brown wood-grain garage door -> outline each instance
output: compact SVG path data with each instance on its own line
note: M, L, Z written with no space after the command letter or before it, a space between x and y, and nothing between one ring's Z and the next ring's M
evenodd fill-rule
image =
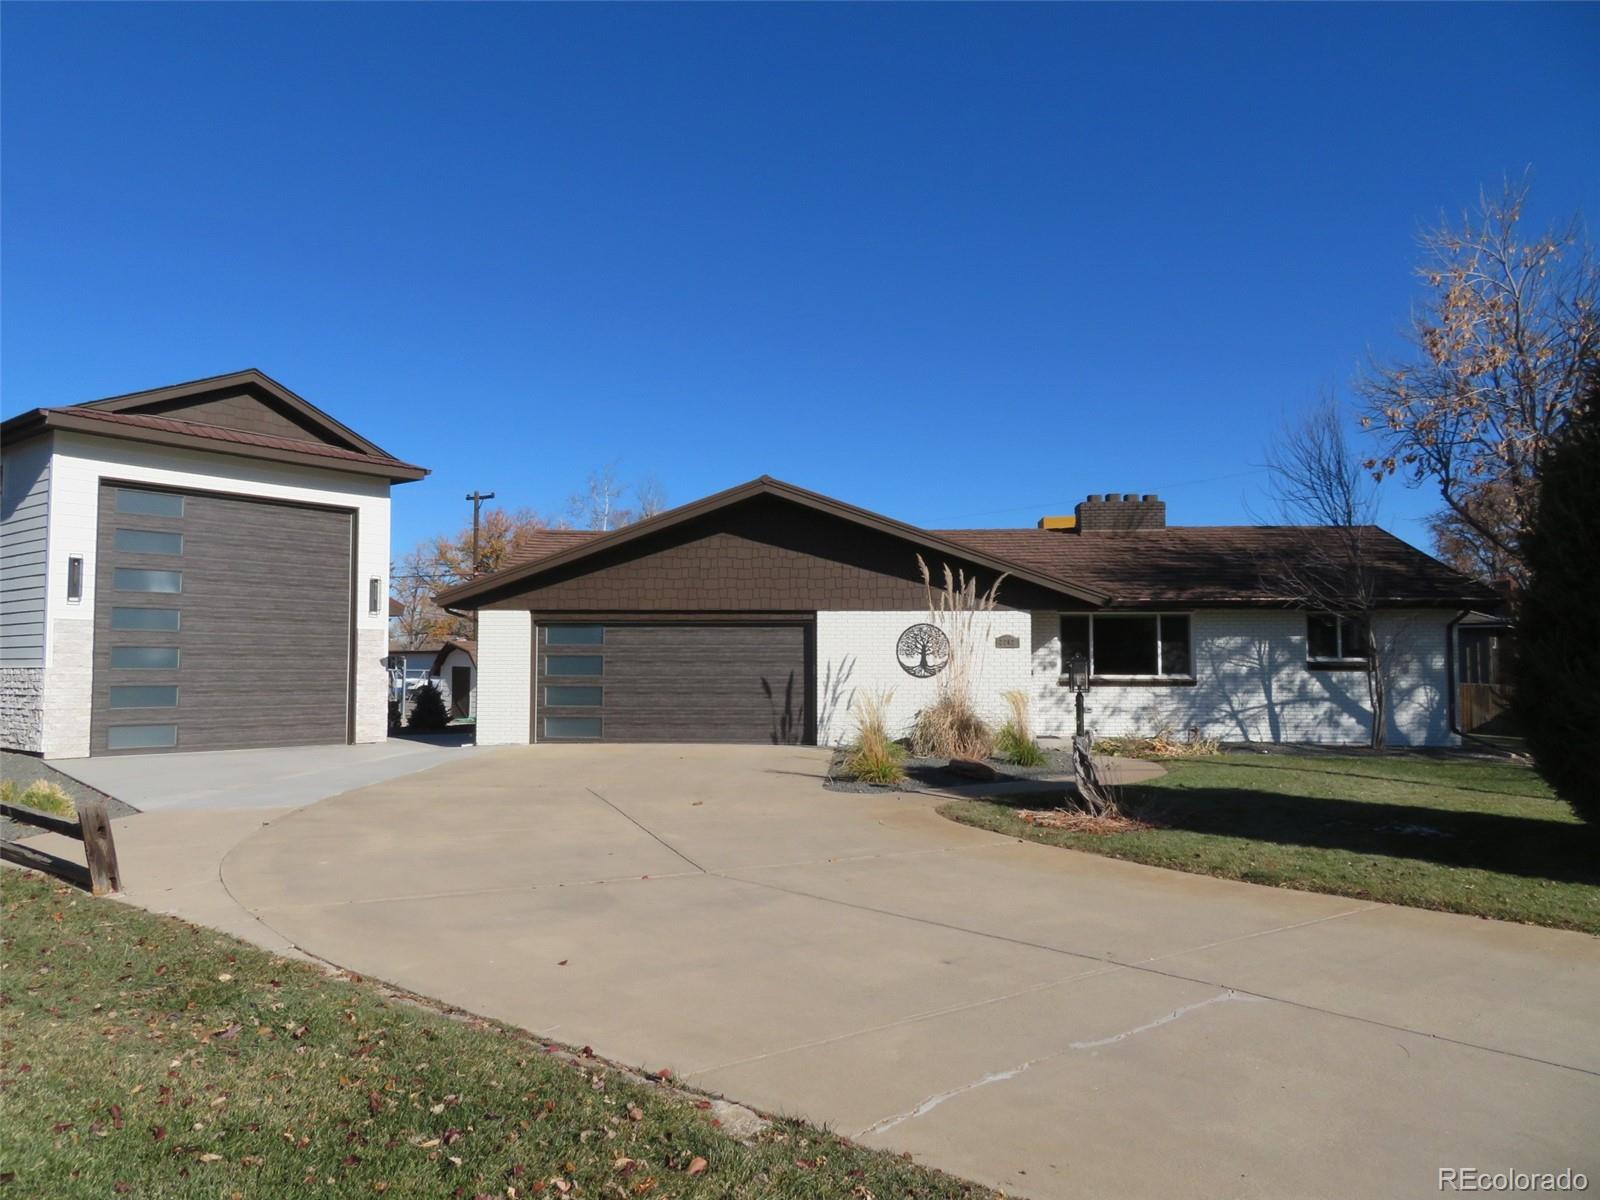
M91 740L93 754L228 749L346 742L350 734L353 513L347 511L290 505L252 499L106 483L100 490L94 596L95 624Z
M584 623L575 622L541 623L537 630L534 711L535 741L692 742L799 744L814 742L813 685L813 627L809 622L767 623Z

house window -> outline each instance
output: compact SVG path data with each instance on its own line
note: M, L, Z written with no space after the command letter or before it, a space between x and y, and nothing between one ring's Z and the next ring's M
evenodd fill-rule
M369 580L368 607L369 615L377 615L380 610L381 578L372 576Z
M1063 668L1074 656L1088 659L1091 677L1102 679L1192 680L1191 623L1188 614L1107 614L1081 615L1073 614L1060 617L1060 643Z
M67 585L67 601L76 603L81 601L83 594L83 558L79 556L71 556L68 560Z
M568 738L598 738L602 736L602 725L600 717L547 717L543 721L545 739Z
M1337 617L1330 614L1309 614L1307 618L1307 659L1312 662L1334 662L1363 663L1368 660L1368 640L1366 622L1355 618Z

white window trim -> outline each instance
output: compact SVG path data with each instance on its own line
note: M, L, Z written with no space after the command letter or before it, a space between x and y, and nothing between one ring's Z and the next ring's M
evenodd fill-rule
M1197 679L1192 669L1194 627L1192 611L1173 610L1151 611L1141 610L1100 614L1072 612L1058 612L1057 617L1057 636L1060 637L1060 618L1065 617L1082 617L1088 620L1089 659L1088 672L1090 680L1100 680L1114 682L1192 682ZM1096 615L1110 618L1157 617L1157 635L1156 640L1157 674L1117 674L1103 673L1095 671L1094 648L1095 638L1094 629ZM1191 660L1191 670L1183 673L1166 673L1162 671L1162 643L1160 621L1164 617L1183 617L1189 621L1189 656ZM1064 649L1058 642L1058 656L1061 660L1061 679L1066 679Z
M1344 653L1344 622L1349 621L1361 623L1363 618L1348 617L1322 612L1311 612L1306 614L1306 659L1307 663L1366 666L1370 661L1369 656L1363 655L1352 656ZM1332 618L1335 626L1335 639L1336 647L1340 653L1330 656L1313 654L1311 650L1310 621L1319 617Z

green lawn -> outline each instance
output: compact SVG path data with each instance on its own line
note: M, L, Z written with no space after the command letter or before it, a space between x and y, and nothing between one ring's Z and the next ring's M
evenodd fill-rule
M1533 770L1512 763L1361 756L1224 754L1213 758L1166 762L1166 777L1127 791L1125 809L1155 827L1107 835L1037 828L1019 819L1017 806L998 801L959 801L939 809L952 819L1021 838L1175 869L1281 886L1600 933L1600 832L1579 822L1566 804L1555 799Z
M274 957L229 937L5 869L0 874L4 918L0 992L0 1195L51 1197L203 1197L209 1200L296 1195L418 1197L846 1197L855 1198L992 1196L986 1190L794 1122L775 1122L747 1146L721 1130L709 1103L655 1084L632 1081L599 1060L567 1061L530 1036L480 1019L464 1021L387 997L379 988Z

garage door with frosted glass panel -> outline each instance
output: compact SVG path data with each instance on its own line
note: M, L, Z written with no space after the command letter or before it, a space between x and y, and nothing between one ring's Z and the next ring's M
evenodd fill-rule
M227 749L346 742L349 730L353 517L349 512L230 497L105 484L100 491L94 597L95 623L91 742L93 754Z
M813 638L809 623L763 624L675 624L551 622L537 628L534 722L537 741L808 743L815 739L811 702Z

